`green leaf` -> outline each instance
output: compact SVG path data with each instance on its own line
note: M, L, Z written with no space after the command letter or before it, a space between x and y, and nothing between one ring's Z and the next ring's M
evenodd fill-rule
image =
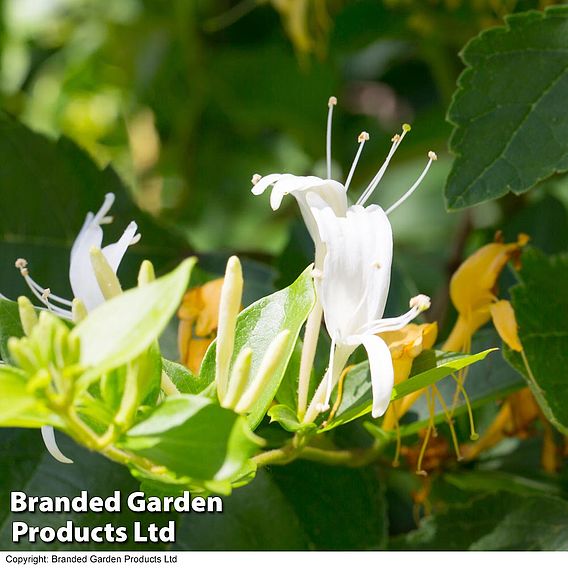
M503 196L510 191L519 194L528 190L538 182L556 173L568 170L568 117L565 106L568 83L568 8L558 6L542 12L529 12L508 16L506 26L487 30L469 42L462 52L462 58L467 67L458 80L458 89L448 112L448 119L456 126L450 141L450 148L456 158L446 186L446 200L450 209L458 209Z
M279 404L271 407L268 412L271 422L277 422L286 430L290 432L295 432L301 429L302 425L299 421L294 410L283 404Z
M565 403L568 396L568 383L566 379L566 370L568 366L568 297L566 293L568 286L568 254L548 257L534 249L529 249L523 255L523 265L520 275L521 283L511 288L511 299L518 325L520 338L528 364L528 369L520 354L507 349L505 355L508 361L526 378L531 390L546 416L561 432L568 435L568 408Z
M0 298L0 358L6 362L13 362L10 357L7 347L7 342L10 337L16 337L21 338L24 334L23 329L20 321L18 303Z
M289 330L290 334L284 355L279 366L266 388L248 416L249 423L253 429L259 424L276 395L292 354L301 328L313 305L315 298L310 267L308 267L291 286L259 300L241 312L237 319L234 351L232 361L233 365L240 351L248 346L253 351L249 381L253 379L272 340L283 330ZM201 388L203 389L215 380L215 341L207 352L203 362L200 374Z
M188 368L181 364L162 358L162 366L163 370L182 394L198 394L202 391L199 388L199 380Z
M467 355L430 350L423 351L414 361L410 378L395 386L391 396L391 400L396 400L432 384L462 369L482 360L495 349L488 349L482 352L472 355ZM342 400L335 416L321 431L326 431L371 412L372 404L372 393L368 362L363 362L353 368L346 376ZM332 398L336 398L337 388Z
M247 461L257 450L261 442L250 430L245 419L230 410L222 408L203 396L180 395L167 398L148 418L128 431L120 443L121 447L167 468L179 475L203 481L213 480L218 481L227 480L244 467Z
M2 365L0 369L0 426L9 427L39 428L44 425L62 426L61 420L48 409L37 399L27 390L27 377L25 373L17 369Z
M394 543L396 548L419 550L568 550L568 502L555 497L539 496L524 496L507 492L501 492L477 499L469 503L448 508L445 512L424 519L418 530L412 532L402 539Z
M106 302L91 312L85 320L75 327L72 333L81 339L81 364L95 368L86 374L89 378L110 370L130 361L147 349L158 337L176 310L186 289L195 258L188 258L172 272L147 285L130 290L121 295Z

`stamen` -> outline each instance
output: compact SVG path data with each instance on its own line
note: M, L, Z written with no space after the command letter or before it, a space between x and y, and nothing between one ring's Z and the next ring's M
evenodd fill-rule
M410 299L409 304L409 308L417 308L420 312L429 309L431 304L431 298L424 294L420 294Z
M252 176L251 182L254 186L255 185L262 179L262 176L260 174L256 173Z
M429 409L429 415L430 413L429 421L425 436L422 444L417 463L417 467L416 472L417 475L426 476L428 475L426 471L422 469L422 465L426 450L429 443L430 437L434 429L434 415L432 407L433 397L428 387L425 392L427 400L427 405Z
M453 418L439 390L436 385L433 385L432 388L435 395L439 402L442 407L447 423L449 427L457 459L459 462L463 459L460 451L456 431L455 431Z
M49 299L70 308L72 306L72 302L54 294L52 294L50 288L44 288L34 281L29 274L28 263L26 259L21 258L16 261L15 265L19 270L26 283L36 298L50 310L56 314L66 319L70 319L71 317L70 310L62 308L50 302Z
M359 134L358 139L359 146L347 178L345 184L346 191L349 187L361 154L365 143L369 138L369 134L364 131Z
M386 210L386 214L388 215L404 202L418 187L428 172L430 168L433 161L437 160L437 156L434 152L430 151L428 155L429 160L422 173L416 181L408 191L396 202L390 207Z
M470 439L474 441L479 439L479 435L476 431L472 408L469 397L465 389L461 380L452 373L452 377L456 383L456 392L462 394L467 410L470 426ZM455 408L452 408L452 415L455 410Z
M391 140L393 143L384 162L361 196L357 201L356 205L364 205L379 184L392 158L405 136L411 129L410 125L406 124L403 124L401 134L395 134Z
M410 310L403 315L393 318L387 318L374 320L365 324L358 332L364 334L374 334L389 331L395 331L400 329L409 323L421 313L430 307L430 299L427 295L420 294L410 300Z
M327 178L331 180L331 145L332 123L333 109L337 102L337 97L331 96L328 101L328 114L327 121L326 144L326 152L327 174Z

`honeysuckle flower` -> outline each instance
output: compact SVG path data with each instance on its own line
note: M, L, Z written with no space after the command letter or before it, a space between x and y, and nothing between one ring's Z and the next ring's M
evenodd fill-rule
M326 144L327 178L323 179L315 176L296 176L289 174L271 174L263 177L255 173L252 179L253 186L252 193L259 196L272 186L270 201L273 210L278 209L285 195L291 194L296 198L305 223L315 245L314 277L321 277L326 251L325 244L320 235L314 212L329 208L337 218L345 218L349 209L347 193L364 146L369 137L368 132L362 132L358 138L358 149L344 184L332 179L331 140L333 110L338 101L335 97L330 97L328 105ZM322 316L322 306L318 297L307 321L301 360L298 385L298 414L301 419L306 409L311 368L313 364ZM392 158L405 136L410 130L410 125L404 124L401 132L392 138L392 145L384 162L356 202L356 206L364 206L380 183ZM426 175L432 163L437 157L434 152L428 152L428 161L423 171L414 184L402 196L399 200L386 210L386 215L390 214L416 190ZM311 197L319 198L310 201Z
M450 297L458 313L458 318L454 327L443 347L446 351L469 351L472 335L492 318L496 329L504 341L513 349L518 350L522 349L516 333L516 324L513 310L508 301L498 300L496 288L498 278L507 263L518 256L529 239L527 235L520 234L516 243L496 242L483 246L462 263L451 279L450 286Z
M313 195L308 198L318 228L320 237L326 248L322 276L316 278L316 286L323 309L325 324L332 341L329 366L324 379L316 391L304 418L305 423L313 421L318 413L328 408L331 394L349 357L358 346L363 345L368 354L373 395L372 416L377 417L384 413L389 403L394 381L394 371L390 351L384 340L376 334L401 329L430 306L430 299L423 294L411 299L409 312L395 318L383 318L389 288L393 246L391 226L386 214L378 205L367 206L355 205L348 209L345 217L337 217L331 208L317 203L320 198Z
M89 212L80 231L73 244L70 255L69 279L75 300L79 301L90 311L105 301L104 290L97 278L97 274L93 263L92 254L95 249L100 249L112 272L116 274L121 261L129 246L137 243L140 239L135 221L130 223L118 241L101 248L103 237L102 225L112 223L112 218L108 214L115 200L114 194L108 193L105 197L103 204L97 213ZM60 317L69 320L73 319L72 309L73 305L72 301L53 294L51 290L43 287L33 280L29 273L28 262L24 259L17 259L16 265L34 295L45 307Z
M127 227L119 240L102 248L103 232L102 225L112 223L112 218L108 214L115 200L115 195L108 192L98 213L88 212L82 227L73 244L70 255L69 278L74 297L72 301L52 293L50 289L43 287L33 280L29 273L28 262L24 259L18 259L15 264L35 297L50 311L64 319L73 320L78 311L91 310L104 302L107 294L119 285L110 275L114 276L128 247L141 239L137 231L137 223L131 222ZM56 443L54 432L52 426L43 426L41 432L47 449L54 458L63 463L73 463L60 450Z

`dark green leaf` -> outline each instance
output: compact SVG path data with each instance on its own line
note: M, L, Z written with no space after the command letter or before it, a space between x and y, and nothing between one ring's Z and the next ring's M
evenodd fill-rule
M566 370L568 366L568 297L566 293L568 289L568 255L547 257L534 249L529 249L523 256L523 267L520 273L521 283L511 288L511 297L519 329L519 335L528 364L528 368L520 354L507 349L506 357L517 370L525 376L531 389L547 418L563 433L568 434L568 408L565 402L568 397L568 383L566 379Z
M115 526L126 526L131 535L134 521L140 521L144 527L151 523L163 526L176 514L134 513L123 504L121 513L43 513L39 512L11 513L8 505L11 491L22 491L31 496L45 496L56 497L63 496L76 497L85 489L90 496L109 497L116 490L121 492L122 498L139 489L137 482L132 478L126 469L95 453L78 446L61 434L57 434L57 441L64 454L73 459L75 463L64 465L56 461L45 449L38 431L1 429L0 434L0 501L3 505L0 509L0 550L28 551L32 548L37 551L78 550L127 550L138 549L147 550L164 549L164 545L159 543L137 543L130 539L125 543L110 542L106 543L64 543L60 542L44 543L39 540L32 544L26 541L18 544L12 542L12 522L23 521L32 526L60 528L70 519L76 526L97 527L110 523Z
M452 507L445 512L426 518L421 524L420 528L396 543L396 547L418 550L568 550L568 503L555 497L539 496L524 497L503 491L473 501L469 504Z
M162 359L163 370L172 381L180 392L183 394L198 394L200 391L197 385L199 386L198 379L188 368L181 364L176 362L170 361L166 359Z
M456 126L449 145L456 159L446 185L446 199L450 208L457 209L499 197L510 191L518 194L526 191L542 180L557 172L568 170L568 117L565 107L566 92L568 88L568 8L554 7L542 13L529 12L507 17L505 26L484 31L464 48L462 56L467 68L458 80L459 87L448 113L448 119Z

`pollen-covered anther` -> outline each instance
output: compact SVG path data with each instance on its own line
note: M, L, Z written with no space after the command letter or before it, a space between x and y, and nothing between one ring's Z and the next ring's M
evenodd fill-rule
M51 292L50 288L45 288L42 293L41 295L43 299L43 300L48 301L49 298L51 294Z
M330 96L328 102L328 106L333 106L337 105L337 98L334 96Z
M391 139L391 142L396 143L398 143L400 141L401 137L399 134L395 134Z
M256 173L252 176L251 182L254 186L255 185L262 179L262 176L260 174Z
M22 258L18 258L15 263L15 267L20 270L20 271L23 276L27 276L28 272L27 268L28 264L27 260Z
M431 300L428 296L423 294L419 294L411 299L409 303L410 308L416 308L420 311L424 311L430 308Z
M365 141L368 141L370 137L369 133L365 131L363 131L359 134L358 138L358 142L361 143Z
M438 158L436 153L432 151L429 151L428 154L428 158L433 161L436 161Z

